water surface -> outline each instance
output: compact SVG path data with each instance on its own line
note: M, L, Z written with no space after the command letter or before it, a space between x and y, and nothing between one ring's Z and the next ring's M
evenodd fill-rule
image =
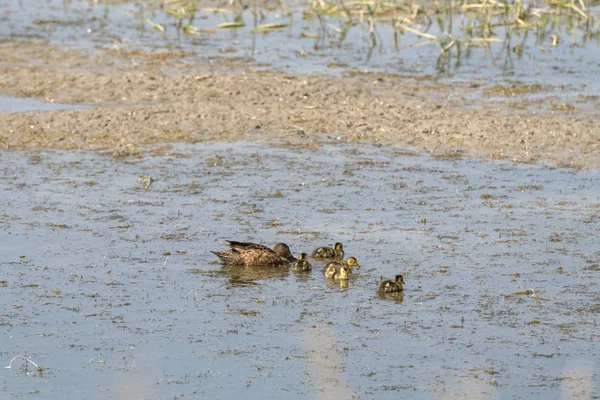
M598 60L600 49L598 38L590 39L576 28L571 32L558 28L559 43L553 47L551 34L536 39L535 29L530 31L494 26L494 38L502 40L491 44L489 49L463 46L460 58L450 51L448 57L440 57L441 47L436 41L426 43L420 36L407 32L396 37L389 21L378 21L375 26L375 47L371 46L371 39L366 24L351 26L342 38L338 32L346 28L344 18L324 17L321 23L317 17L303 19L302 11L308 7L269 10L265 7L260 10L260 24L283 23L288 27L265 34L253 34L254 18L250 9L238 14L246 26L240 29L215 29L220 23L233 22L236 16L233 12L213 12L205 8L198 9L192 25L199 30L197 35L187 35L174 27L175 18L142 2L113 5L83 1L35 0L24 2L0 0L0 12L4 13L0 26L0 36L21 40L47 40L53 43L88 49L98 47L126 52L136 50L185 52L190 63L209 69L213 68L211 57L229 57L242 68L246 67L283 69L293 73L323 72L336 74L348 70L388 72L408 76L436 76L443 82L461 82L486 86L514 82L519 87L525 84L543 85L542 94L556 96L563 99L584 101L600 93ZM455 37L464 37L468 18L460 15L453 22ZM436 36L444 35L435 21L430 27L422 23L415 28ZM600 8L592 5L590 15L600 18ZM519 96L539 97L539 91L525 92ZM160 25L164 31L153 29L152 24ZM166 7L177 10L177 2ZM514 50L522 46L522 54ZM540 33L547 28L539 27Z
M50 102L41 102L34 99L26 98L14 98L0 95L0 112L18 112L38 110L42 110L51 111L63 109L73 109L82 108L81 106L69 105Z
M264 398L265 393L281 398L574 398L598 398L598 315L600 311L598 221L600 206L600 174L594 170L572 170L469 159L440 159L392 148L296 138L271 144L238 142L175 145L163 155L121 160L85 152L0 153L0 255L0 332L3 366L15 355L25 355L44 368L40 374L17 359L11 369L3 369L1 397L172 398L177 397ZM314 272L298 276L285 268L223 268L209 251L221 249L224 238L272 244L287 242L295 253L338 241L363 265L346 286L325 281L316 262ZM390 278L400 272L406 280L404 296L395 300L377 298L375 291L381 277ZM145 190L137 179L150 175L155 181Z

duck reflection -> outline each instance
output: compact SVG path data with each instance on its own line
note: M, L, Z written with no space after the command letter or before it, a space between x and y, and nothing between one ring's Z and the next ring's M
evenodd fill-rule
M258 285L259 284L253 281L273 279L283 279L289 275L289 268L278 266L270 267L264 266L260 267L252 266L232 266L226 265L221 268L222 273L229 277L229 284L233 287Z
M377 295L380 298L386 300L391 300L395 301L399 303L402 303L404 299L404 294L403 292L383 293L378 292Z
M352 286L351 285L348 279L336 280L330 279L326 279L326 283L328 287L332 288L341 289L347 289Z

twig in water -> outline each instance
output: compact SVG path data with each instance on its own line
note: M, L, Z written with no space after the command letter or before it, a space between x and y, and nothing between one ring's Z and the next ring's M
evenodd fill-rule
M12 367L12 364L16 359L21 358L25 360L35 366L38 371L42 369L36 364L36 363L24 356L20 355L19 355L12 358L9 364L10 365L4 368L9 369L13 368Z

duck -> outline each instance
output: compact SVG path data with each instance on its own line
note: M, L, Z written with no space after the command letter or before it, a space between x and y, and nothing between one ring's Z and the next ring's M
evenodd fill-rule
M324 268L323 273L327 279L338 280L347 280L349 276L350 270L349 266L343 265L339 265L330 263Z
M338 267L344 266L348 267L350 273L351 272L353 268L360 268L360 266L357 261L358 260L354 257L350 257L345 261L339 260L330 262L325 265L324 270L331 266Z
M312 258L329 259L342 259L344 255L344 252L342 243L336 242L333 247L334 248L328 247L320 247L314 250L311 255Z
M232 249L224 251L210 251L214 254L226 265L261 266L282 266L296 261L296 259L292 254L288 245L284 243L279 243L272 249L260 244L245 242L231 241L227 240L224 244Z
M381 282L378 286L377 292L380 294L397 293L403 291L403 285L404 283L403 276L399 274L400 275L396 275L394 280L386 280Z
M295 261L292 264L292 270L298 272L302 272L311 271L312 267L309 261L308 262L308 257L307 253L301 253L300 257Z

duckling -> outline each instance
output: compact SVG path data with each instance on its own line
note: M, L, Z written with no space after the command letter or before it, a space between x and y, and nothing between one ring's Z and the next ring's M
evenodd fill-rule
M350 272L350 268L345 265L333 265L333 264L326 267L323 272L326 278L336 280L347 280Z
M377 292L380 294L397 293L403 291L403 287L404 281L402 275L396 275L394 280L386 280L381 282L378 286Z
M143 175L138 179L138 183L147 191L154 181L153 176Z
M225 245L230 247L230 250L218 252L210 251L214 254L226 265L265 266L272 266L285 265L290 263L296 261L289 248L286 244L282 243L277 244L272 250L264 245L244 242L230 241L226 241Z
M336 242L333 248L329 247L321 247L316 249L312 252L311 257L316 258L328 259L331 258L342 259L344 255L344 252L342 243Z
M312 267L309 261L308 262L308 257L307 253L301 253L300 257L296 261L292 263L292 270L298 272L302 272L311 271Z
M353 267L354 268L360 268L360 266L357 261L358 260L354 257L349 257L345 262L340 260L336 261L329 262L329 263L325 265L324 270L328 268L329 266L333 266L337 267L346 266L349 268L349 272L352 272Z

